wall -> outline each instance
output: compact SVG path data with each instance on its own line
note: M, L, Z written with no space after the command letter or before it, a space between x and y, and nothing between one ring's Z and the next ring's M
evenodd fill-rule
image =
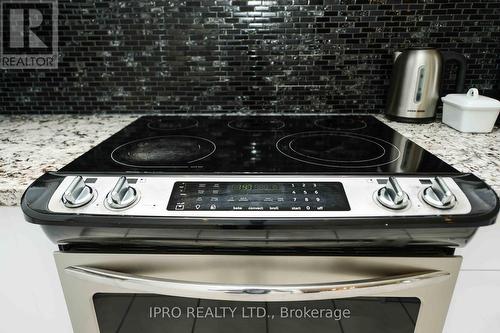
M428 46L461 52L468 58L467 86L473 85L484 91L493 87L499 79L500 58L500 1L386 1L280 0L270 1L188 0L111 1L59 0L59 68L55 70L0 70L0 113L12 113L179 112L382 112L391 71L391 53L398 49L413 46Z

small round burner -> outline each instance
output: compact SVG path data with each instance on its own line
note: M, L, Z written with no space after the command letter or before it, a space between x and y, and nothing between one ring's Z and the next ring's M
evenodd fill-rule
M189 117L183 118L158 117L157 119L148 122L147 126L151 129L156 130L166 130L164 131L184 129L195 127L198 125L198 120Z
M281 138L276 144L276 148L283 154L288 157L305 163L329 167L346 168L366 168L388 164L397 160L400 156L400 152L398 148L387 141L370 136L345 132L315 131L292 134Z
M211 141L200 137L190 136L173 135L167 136L151 137L130 142L122 145L115 149L111 154L112 159L117 163L127 166L143 168L182 166L201 160L209 156L214 152L216 148L215 144Z
M367 123L363 120L349 117L337 116L330 117L319 119L314 122L316 126L326 129L333 130L359 130L367 127Z
M268 117L251 116L244 118L236 119L228 122L228 127L238 130L242 131L251 132L263 132L276 131L281 129L285 127L285 123L279 119Z

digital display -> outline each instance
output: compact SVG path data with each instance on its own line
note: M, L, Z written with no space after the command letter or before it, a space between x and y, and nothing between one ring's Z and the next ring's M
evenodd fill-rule
M231 190L235 192L233 193L237 193L241 192L243 193L254 192L265 192L272 193L279 192L281 191L281 187L277 184L273 183L237 183L239 184L235 184L231 185Z
M167 209L176 211L191 210L207 211L212 210L235 211L344 211L349 211L350 207L341 182L336 182L217 182L176 182Z

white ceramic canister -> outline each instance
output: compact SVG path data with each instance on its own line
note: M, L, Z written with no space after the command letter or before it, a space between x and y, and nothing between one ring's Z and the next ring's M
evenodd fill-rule
M488 133L492 131L497 117L500 111L500 101L495 99L480 95L476 88L472 88L465 94L449 94L441 98L443 102L443 113L442 122L462 132Z

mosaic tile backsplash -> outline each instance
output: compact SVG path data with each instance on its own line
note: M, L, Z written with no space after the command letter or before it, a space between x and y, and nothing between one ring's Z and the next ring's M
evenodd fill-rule
M427 46L460 52L468 58L466 86L475 86L482 91L494 89L500 79L500 2L496 0L433 1L277 0L269 1L231 0L151 0L147 1L85 0L59 0L59 68L55 70L0 70L0 113L87 113L120 112L124 113L205 112L381 112L384 108L392 63L392 54L395 50L415 46ZM445 91L452 89L453 68L447 72Z

